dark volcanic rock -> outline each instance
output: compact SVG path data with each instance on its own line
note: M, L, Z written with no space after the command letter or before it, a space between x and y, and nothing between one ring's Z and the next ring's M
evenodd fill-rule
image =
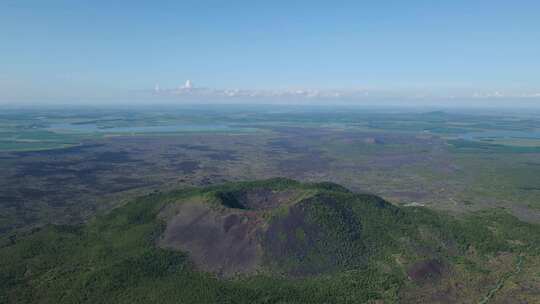
M435 280L441 277L443 270L443 266L441 262L435 259L429 259L431 260L426 260L415 263L408 268L407 273L410 280L417 282L425 282Z

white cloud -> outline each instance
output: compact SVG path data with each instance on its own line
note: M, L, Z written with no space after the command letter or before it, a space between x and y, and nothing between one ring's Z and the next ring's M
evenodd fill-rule
M173 89L169 89L161 88L153 90L154 94L163 96L196 97L247 98L281 98L286 100L287 98L304 99L332 99L355 100L385 98L397 98L425 100L436 99L494 99L517 98L540 98L540 93L507 92L500 90L470 92L464 91L458 92L450 90L446 90L442 92L420 90L390 89L385 90L381 89L309 89L302 88L288 89L265 90L261 89L219 89L199 87L194 86L191 81L187 80L185 84Z
M526 98L540 98L540 93L529 93L521 95L521 97Z

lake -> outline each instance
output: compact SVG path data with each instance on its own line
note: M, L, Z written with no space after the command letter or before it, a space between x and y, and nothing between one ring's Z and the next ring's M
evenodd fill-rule
M146 126L107 127L107 128L98 126L95 124L81 124L59 123L57 124L53 124L46 129L53 132L66 133L66 132L83 133L164 133L187 132L203 132L226 131L232 131L240 129L238 128L231 128L230 126L222 124L186 124L168 125Z

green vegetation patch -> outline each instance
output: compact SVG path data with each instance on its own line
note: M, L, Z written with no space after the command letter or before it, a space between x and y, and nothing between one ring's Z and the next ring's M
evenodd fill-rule
M0 253L0 302L5 303L235 303L336 303L365 302L379 299L391 303L398 302L402 291L422 287L424 276L433 277L433 270L442 281L453 273L447 269L460 269L470 278L477 279L486 273L485 261L501 252L515 253L536 261L540 244L540 226L524 223L501 211L480 212L460 220L419 207L398 208L373 195L356 194L329 184L315 185L280 179L262 182L231 184L203 189L191 189L145 196L94 220L83 226L48 226L4 240ZM291 206L288 213L271 215L268 231L276 231L276 238L265 243L283 247L280 254L266 246L266 256L274 258L275 264L266 264L270 271L225 280L208 273L197 271L187 254L180 251L162 249L156 246L166 226L158 215L164 207L193 197L230 190L249 189L255 186L318 189L320 193L301 200Z

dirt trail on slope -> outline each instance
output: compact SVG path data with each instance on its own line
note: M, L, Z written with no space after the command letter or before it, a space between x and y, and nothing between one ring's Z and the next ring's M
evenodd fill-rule
M519 274L521 271L524 258L521 255L517 257L516 267L515 271L507 273L506 273L498 280L496 285L490 290L478 304L485 304L489 303L490 300L494 298L497 292L503 288L505 283L511 276Z

